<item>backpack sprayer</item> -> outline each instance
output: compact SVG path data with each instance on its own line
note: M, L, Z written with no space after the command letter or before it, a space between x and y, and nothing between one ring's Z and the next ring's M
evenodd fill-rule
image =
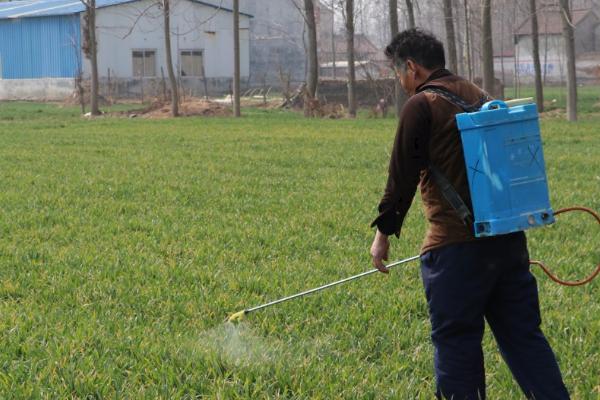
M429 87L424 90L438 95L466 112L456 115L456 122L461 135L467 175L473 208L473 214L447 180L435 166L430 166L434 178L444 196L465 223L472 228L475 237L487 237L511 233L554 223L557 215L573 211L582 211L591 214L600 225L600 216L590 208L574 207L553 211L550 205L537 108L531 98L506 102L495 100L471 106L452 93L440 87ZM226 321L231 322L241 320L246 314L314 293L379 272L376 268L366 272L290 296L238 312L230 316ZM540 261L529 261L533 265L538 265L554 282L568 286L579 286L591 282L600 272L600 263L589 277L579 281L571 282L560 280ZM416 260L419 255L386 265L389 268Z

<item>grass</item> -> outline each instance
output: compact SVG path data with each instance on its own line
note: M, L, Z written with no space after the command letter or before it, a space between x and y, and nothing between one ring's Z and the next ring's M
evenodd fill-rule
M600 113L600 86L585 85L578 88L578 111L583 114L592 113ZM566 109L567 87L555 86L544 87L544 97L546 105L546 111L550 111L558 109ZM535 87L531 86L521 86L517 92L514 87L507 87L505 90L505 96L508 98L520 98L531 97L535 98Z
M370 266L368 250L374 232L368 227L383 189L395 124L394 120L306 120L292 113L248 110L245 118L154 120L105 118L89 121L79 118L77 109L35 104L0 103L0 343L0 399L107 398L333 399L432 398L433 382L428 316L417 264L402 267L388 277L376 275L320 294L259 312L237 327L227 327L221 322L232 312L366 270ZM564 377L574 399L597 399L600 394L600 325L599 280L584 288L560 288L535 269L538 278L545 331L559 358ZM588 115L574 125L555 118L542 122L552 201L555 208L581 203L600 210L600 117ZM552 227L528 233L532 258L543 258L562 277L575 279L590 273L600 257L598 227L590 219L567 215ZM489 398L520 398L519 390L500 357L488 329L484 345ZM426 228L418 198L406 221L401 240L393 240L393 259L416 255Z

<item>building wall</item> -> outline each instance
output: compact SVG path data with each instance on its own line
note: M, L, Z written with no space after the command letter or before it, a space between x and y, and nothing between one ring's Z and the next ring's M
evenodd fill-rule
M600 43L597 43L595 35L597 26L599 28L600 19L593 13L589 13L586 17L577 24L575 35L576 54L580 54L586 52L600 51Z
M80 25L78 16L53 16L47 17L9 19L0 20L0 79L11 79L60 78L75 77L81 65L80 40Z
M319 51L326 50L331 52L332 51L331 47L332 33L336 34L334 25L335 19L334 12L326 5L319 1L315 2L315 3L315 9L317 28L317 36Z
M0 80L0 101L26 100L35 101L57 101L64 100L71 97L74 92L75 82L75 78L43 78L39 79L16 79Z
M246 11L253 16L250 22L250 58L251 84L260 85L265 78L269 85L279 86L281 84L280 73L289 74L292 82L298 83L305 81L305 70L306 60L303 40L304 32L304 20L301 14L294 5L292 0L243 0L244 6Z
M566 62L563 35L545 35L540 37L540 59L544 81L548 84L564 84L566 77ZM504 76L506 85L513 85L516 78L520 84L530 84L534 83L535 73L532 54L532 41L530 36L521 36L515 48L515 57L504 58ZM577 55L576 65L578 82L598 82L600 78L600 53L593 51L583 52L579 51ZM502 80L502 65L500 57L495 57L495 76Z
M155 68L157 77L161 77L161 67L167 76L162 12L151 0L142 1L97 9L98 62L99 74L103 77L107 77L109 68L114 78L134 78L132 50L154 50L156 54L156 63ZM171 28L172 32L171 43L174 67L178 76L180 61L180 50L202 50L205 74L207 78L231 78L233 74L233 22L232 13L184 0L180 0L172 3ZM241 15L240 22L241 60L241 75L246 78L249 74L249 18ZM84 64L85 76L89 75L89 61Z
M394 82L392 79L379 79L375 80L360 80L356 82L356 98L360 106L365 107L371 107L377 105L383 99L389 107L390 113L393 112ZM337 104L348 105L348 93L346 80L322 80L319 85L319 97L329 104Z
M598 40L600 31L600 20L595 14L591 13L578 23L575 33L575 39L577 62L577 76L579 81L596 81L598 77L596 71L600 66L600 54L594 56L594 52L600 52L600 41ZM539 40L540 50L540 58L543 75L545 70L545 82L555 84L564 83L566 76L566 63L563 34L555 34L553 35L541 35ZM515 57L509 61L505 60L504 66L507 85L512 85L517 74L520 83L529 84L534 81L534 69L532 51L532 36L520 36L515 47ZM501 67L500 58L495 59L495 72L497 77L501 77ZM515 75L515 66L518 71Z
M540 44L540 58L543 74L545 70L546 82L553 83L563 82L566 71L566 62L564 54L564 41L561 35L545 35L540 37L539 46ZM529 83L534 81L535 73L532 52L533 45L531 36L522 36L519 40L515 48L516 56L516 65L518 73L519 81L523 83ZM514 76L514 64L511 71Z

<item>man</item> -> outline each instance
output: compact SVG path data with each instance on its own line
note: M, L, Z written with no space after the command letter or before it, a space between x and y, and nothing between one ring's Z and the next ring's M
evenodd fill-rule
M390 243L387 236L398 235L419 184L426 215L430 225L421 251L421 272L430 314L438 399L485 399L485 375L481 343L486 319L494 334L500 351L525 395L531 399L568 399L569 395L565 387L553 352L540 328L541 322L536 281L529 269L529 257L524 232L475 240L471 225L450 204L440 189L438 172L451 184L467 208L472 209L460 137L454 116L463 111L452 98L452 94L464 104L480 104L489 98L478 87L446 70L443 45L433 36L416 28L399 33L386 49L386 55L391 61L402 86L410 97L403 108L391 158L386 189L379 206L379 215L372 224L377 230L371 249L374 266L384 273L389 272L382 262L388 259Z

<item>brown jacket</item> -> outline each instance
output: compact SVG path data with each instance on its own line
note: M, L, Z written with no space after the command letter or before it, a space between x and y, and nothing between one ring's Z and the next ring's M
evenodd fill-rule
M401 227L419 184L426 216L430 224L421 252L452 243L474 240L474 236L443 196L432 178L428 168L430 164L436 165L453 186L470 209L472 209L460 135L456 125L455 115L464 111L438 95L422 91L428 87L441 87L457 95L469 103L476 104L486 94L474 84L443 69L434 72L407 102L402 111L389 166L389 174L384 195L379 205L379 215L370 226L377 226L382 233L399 235Z

